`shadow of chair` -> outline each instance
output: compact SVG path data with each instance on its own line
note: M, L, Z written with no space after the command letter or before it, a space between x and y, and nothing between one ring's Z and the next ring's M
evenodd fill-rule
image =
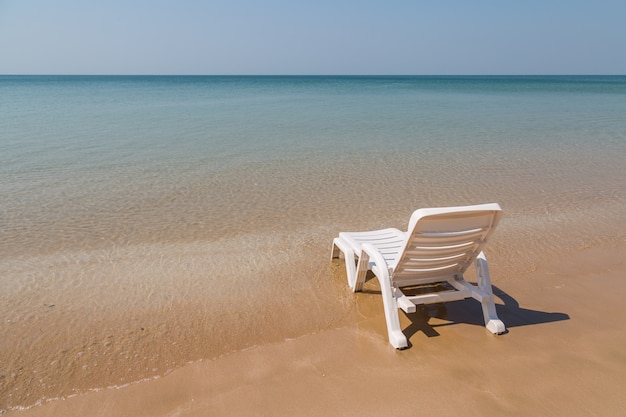
M418 332L422 332L428 337L440 336L436 329L439 327L460 324L469 324L484 327L484 321L480 309L475 308L475 301L467 299L464 300L420 306L415 313L405 314L411 322L409 326L403 330L409 340ZM542 324L566 320L570 318L568 314L557 312L546 312L522 308L514 298L496 286L492 286L494 295L500 299L504 304L496 304L497 313L508 329L522 326ZM429 323L431 318L445 320L445 323Z

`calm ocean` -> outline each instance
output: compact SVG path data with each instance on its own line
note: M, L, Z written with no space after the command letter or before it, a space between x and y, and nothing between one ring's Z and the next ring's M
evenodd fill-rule
M269 77L193 76L0 76L0 365L0 409L30 405L41 399L60 397L88 389L119 385L163 374L185 363L341 324L350 307L340 270L330 268L330 242L338 231L394 226L404 228L412 211L420 207L498 202L506 213L488 254L494 258L495 281L511 279L545 257L579 248L623 243L626 229L626 76L358 76L283 76Z

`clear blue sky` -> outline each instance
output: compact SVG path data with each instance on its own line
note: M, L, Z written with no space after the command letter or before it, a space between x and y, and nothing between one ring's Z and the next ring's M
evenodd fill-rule
M626 74L626 0L378 0L151 0L0 0L0 74Z

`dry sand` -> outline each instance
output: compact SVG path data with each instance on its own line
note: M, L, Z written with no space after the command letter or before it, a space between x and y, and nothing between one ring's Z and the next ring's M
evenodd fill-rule
M229 354L214 360L189 364L161 378L57 400L27 410L6 412L11 416L311 416L328 415L349 416L424 415L503 416L626 416L626 307L623 298L626 293L625 246L615 248L583 249L541 266L531 273L498 282L496 290L499 315L510 331L502 336L493 336L482 327L480 305L472 300L425 307L402 319L411 344L409 350L397 351L387 344L381 303L374 281L368 281L369 291L353 296L360 318L352 325Z

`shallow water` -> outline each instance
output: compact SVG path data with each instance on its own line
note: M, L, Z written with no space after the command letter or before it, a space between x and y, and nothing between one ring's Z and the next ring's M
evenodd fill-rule
M255 345L335 327L353 320L353 296L346 290L340 265L329 263L330 240L338 231L391 226L404 228L412 211L419 207L499 202L506 214L488 250L495 281L517 279L542 259L583 247L623 243L625 233L626 77L0 77L0 82L0 318L0 409L31 405L41 400L162 375L183 364Z

